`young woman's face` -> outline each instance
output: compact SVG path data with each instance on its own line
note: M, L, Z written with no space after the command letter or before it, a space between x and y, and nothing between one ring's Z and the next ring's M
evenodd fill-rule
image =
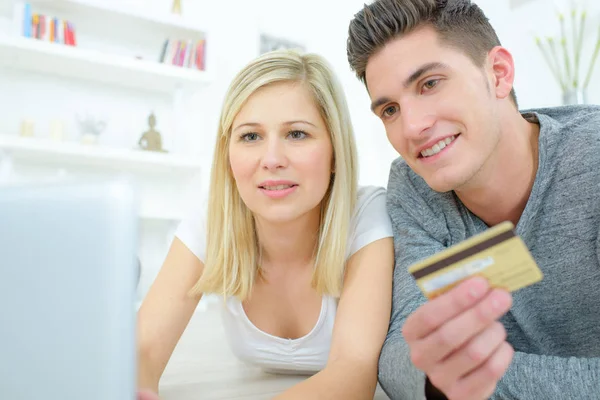
M259 218L265 221L281 223L290 222L312 211L317 210L330 184L333 164L333 150L330 136L325 123L309 90L303 84L291 83L273 84L259 89L250 97L233 121L229 150L230 166L240 194L247 207Z

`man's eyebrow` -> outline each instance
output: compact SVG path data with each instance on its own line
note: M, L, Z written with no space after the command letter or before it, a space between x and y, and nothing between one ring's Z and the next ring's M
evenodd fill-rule
M390 98L386 97L381 97L372 102L371 106L371 110L374 114L375 112L375 110L382 105L391 101Z
M450 68L446 64L438 62L432 62L423 65L410 75L405 81L403 85L406 89L413 83L418 80L421 76L434 69L445 69Z
M445 69L449 68L447 64L442 63L438 62L432 62L423 65L420 67L407 78L403 84L404 87L407 88L413 83L419 79L423 75L432 70L437 69ZM386 103L391 101L391 99L387 97L381 97L372 102L371 107L371 111L374 112L377 108Z

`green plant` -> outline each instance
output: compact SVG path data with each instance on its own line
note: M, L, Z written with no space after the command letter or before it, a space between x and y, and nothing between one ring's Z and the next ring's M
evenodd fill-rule
M600 24L598 27L598 31L594 50L590 59L588 67L585 75L579 75L582 70L582 52L584 33L586 28L587 14L585 10L580 11L573 9L570 13L570 20L571 38L567 36L567 26L564 13L560 12L558 18L560 25L560 36L557 38L549 36L544 40L538 36L535 38L536 44L540 49L554 77L561 87L564 93L571 89L584 89L588 87L594 70L595 64L600 52ZM583 81L580 77L584 77Z

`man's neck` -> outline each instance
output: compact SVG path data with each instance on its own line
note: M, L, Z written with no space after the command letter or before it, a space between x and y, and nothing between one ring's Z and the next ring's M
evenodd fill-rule
M279 224L275 224L257 219L256 226L259 243L261 249L263 266L268 265L285 265L291 267L309 265L313 260L317 243L320 220L320 213L318 208L293 221Z
M504 119L500 140L494 154L478 174L474 181L467 187L455 190L458 197L469 210L485 222L489 227L505 221L510 221L516 226L525 208L531 193L538 167L538 147L539 125L527 122L518 112L508 118Z

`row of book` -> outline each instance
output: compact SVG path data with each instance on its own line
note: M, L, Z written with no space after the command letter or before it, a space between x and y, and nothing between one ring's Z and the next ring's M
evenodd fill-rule
M76 37L74 25L69 21L47 15L32 12L30 3L23 3L19 10L20 13L19 18L23 21L22 32L22 36L72 46L76 46Z
M14 14L15 21L22 21L22 30L21 34L25 37L72 46L76 46L77 42L74 24L70 21L64 20L60 18L34 12L30 3L18 0L14 8L15 16ZM158 61L164 64L205 71L206 61L206 41L204 38L195 40L189 39L179 39L167 38L164 43Z
M159 58L159 62L166 64L187 68L197 69L204 71L205 67L206 43L206 39L195 40L181 40L167 39L164 44Z

